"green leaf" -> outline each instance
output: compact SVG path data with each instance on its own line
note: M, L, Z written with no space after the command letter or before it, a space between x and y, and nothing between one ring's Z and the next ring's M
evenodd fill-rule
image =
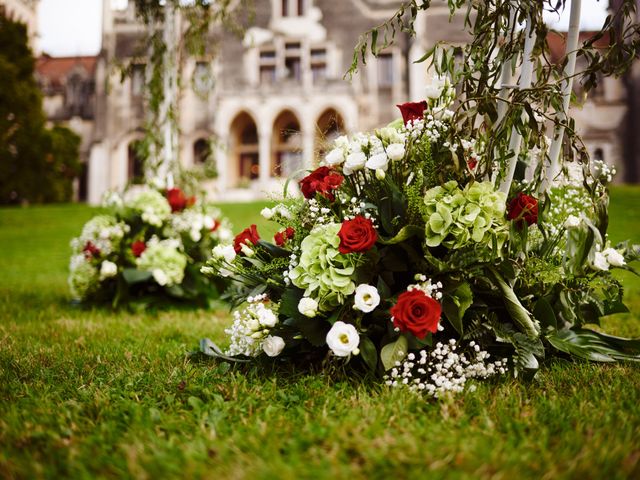
M277 258L288 258L291 254L291 252L278 246L268 242L262 240L258 240L258 245L263 247L272 257Z
M567 330L557 331L547 335L547 339L553 347L560 351L564 352L581 359L600 362L612 362L619 361L640 362L640 339L628 339L606 335L587 329Z
M414 236L419 236L423 238L425 233L423 228L418 226L412 225L407 225L402 228L394 237L387 239L380 237L377 242L387 245L391 245L401 243Z
M533 315L540 323L546 327L550 327L557 330L557 321L555 313L551 305L545 297L541 297L536 303L533 310Z
M207 338L200 339L200 351L204 354L212 357L234 362L249 362L249 359L241 359L225 355L217 345Z
M512 288L506 283L495 269L491 268L488 270L491 274L503 296L506 310L514 321L521 329L525 333L531 338L537 338L539 335L539 327L534 321L527 310L523 307Z
M304 291L300 289L291 287L284 290L280 302L279 313L288 316L294 317L300 315L298 308L298 304L303 296L304 295Z
M359 347L361 356L366 365L373 371L375 371L377 366L378 356L376 348L373 342L367 336L362 336Z
M122 272L123 277L126 282L131 285L132 284L141 283L150 280L152 277L152 273L149 271L143 271L133 268L125 268Z
M407 338L401 335L397 340L384 346L381 351L380 356L385 371L390 369L394 366L396 362L402 361L408 353L408 343Z
M444 296L442 302L442 306L447 319L459 334L461 337L463 334L463 324L462 320L467 309L469 308L473 301L473 296L470 285L466 282L464 282L453 292Z

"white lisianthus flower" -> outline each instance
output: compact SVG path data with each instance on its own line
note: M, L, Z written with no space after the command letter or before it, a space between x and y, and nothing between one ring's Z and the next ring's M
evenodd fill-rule
M100 280L105 280L103 279L114 277L117 273L118 268L116 264L110 261L106 260L102 262L100 270Z
M363 312L368 313L374 310L380 304L380 297L376 287L366 284L361 284L355 289L354 308Z
M202 221L203 219L203 226L205 229L210 231L214 226L215 222L214 218L208 215L204 215Z
M616 267L621 267L625 265L625 260L622 254L621 254L616 250L612 248L606 248L602 253L605 257L609 265Z
M337 321L327 334L326 339L327 344L335 355L341 357L345 357L351 354L356 354L359 352L358 348L360 340L359 334L354 326L341 321Z
M336 148L348 149L349 147L349 140L347 136L343 135L341 135L335 139L334 144Z
M329 152L325 157L325 164L333 166L342 164L345 160L344 151L342 148L335 148Z
M270 357L276 357L281 353L284 348L285 344L284 340L279 336L267 336L264 340L262 346L263 351Z
M262 209L260 213L262 217L268 220L272 218L273 217L275 213L274 210L271 209L267 207L266 207Z
M579 228L582 222L581 219L573 215L569 215L566 220L564 224L565 228L569 229L572 228Z
M318 303L315 299L308 297L303 297L299 302L298 307L298 311L302 314L310 318L312 318L316 316L318 308Z
M386 171L388 167L389 158L388 158L386 153L383 152L378 154L371 156L365 164L367 168L374 170L381 170Z
M605 256L602 252L595 252L594 258L592 263L593 267L597 270L605 271L609 270L609 264L606 257Z
M444 89L447 83L447 78L442 76L437 76L437 75L432 78L430 83L425 88L425 97L432 99L437 99L441 96Z
M275 209L280 216L286 219L290 219L292 218L292 214L291 213L287 207L281 204L280 204L275 207Z
M219 227L216 231L218 238L222 243L226 243L231 241L234 237L233 232L228 228L223 227Z
M258 311L258 320L261 326L271 328L275 326L278 322L278 318L272 310L267 308L263 308Z
M255 253L254 250L244 243L241 246L241 250L244 254L245 256L250 257L254 256Z
M213 256L218 259L224 259L226 262L231 263L236 259L236 253L234 247L231 245L218 245L213 248L212 253Z
M202 237L201 230L199 229L192 229L190 232L190 237L194 242L198 242L200 241Z
M386 152L388 156L392 161L396 161L402 159L405 154L405 148L404 144L398 143L393 143L387 146Z
M345 175L349 175L355 171L361 170L365 165L367 161L367 157L364 153L360 151L356 151L349 154L347 157L343 167L343 172Z
M375 171L376 178L381 181L386 177L386 174L384 170L380 169L379 169Z

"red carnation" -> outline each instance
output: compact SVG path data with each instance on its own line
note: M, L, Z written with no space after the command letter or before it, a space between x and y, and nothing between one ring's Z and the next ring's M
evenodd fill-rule
M415 289L404 292L399 295L397 302L390 310L393 320L394 326L403 332L409 332L419 339L424 339L428 332L436 333L441 315L441 305L435 300L419 289Z
M173 213L182 211L188 206L195 204L195 197L187 198L183 191L178 188L172 188L166 191L166 196L169 204Z
M307 176L300 180L299 184L302 192L306 199L310 199L315 197L316 193L320 194L331 201L335 200L335 197L332 191L337 189L342 183L345 178L330 167L323 166L315 170Z
M255 224L253 224L248 228L237 234L234 240L234 249L236 253L240 253L242 249L242 245L247 244L247 240L251 245L248 246L256 245L260 239L260 237L257 231L257 228Z
M410 121L424 118L424 111L428 109L428 104L426 100L418 102L409 102L397 105L402 115L403 121L405 125Z
M274 235L274 238L276 245L283 247L286 242L294 237L295 231L292 227L288 227L283 231L279 232Z
M147 247L145 242L140 240L139 240L132 242L131 248L132 254L136 257L140 257Z
M345 220L342 224L341 228L337 235L340 237L339 251L343 254L358 252L364 252L372 248L376 242L377 238L377 233L371 220L359 215L352 220Z
M521 226L523 221L530 225L537 223L538 217L538 201L535 197L519 192L517 196L512 199L509 203L507 217L510 220L516 220L518 225Z
M83 249L84 255L85 253L85 258L89 259L92 258L97 258L100 254L101 253L100 249L96 246L90 241L88 241L85 245Z

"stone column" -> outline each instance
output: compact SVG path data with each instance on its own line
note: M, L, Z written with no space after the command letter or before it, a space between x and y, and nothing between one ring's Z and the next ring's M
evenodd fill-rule
M271 176L270 172L271 170L271 129L262 128L259 132L259 183L260 191L264 191L268 190L268 187Z

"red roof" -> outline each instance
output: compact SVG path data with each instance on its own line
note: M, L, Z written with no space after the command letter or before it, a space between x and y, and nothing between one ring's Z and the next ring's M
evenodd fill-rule
M77 69L82 70L90 77L94 77L97 60L97 56L54 57L43 55L36 60L36 71L39 77L46 80L49 85L53 87L63 85L65 79L69 74Z

